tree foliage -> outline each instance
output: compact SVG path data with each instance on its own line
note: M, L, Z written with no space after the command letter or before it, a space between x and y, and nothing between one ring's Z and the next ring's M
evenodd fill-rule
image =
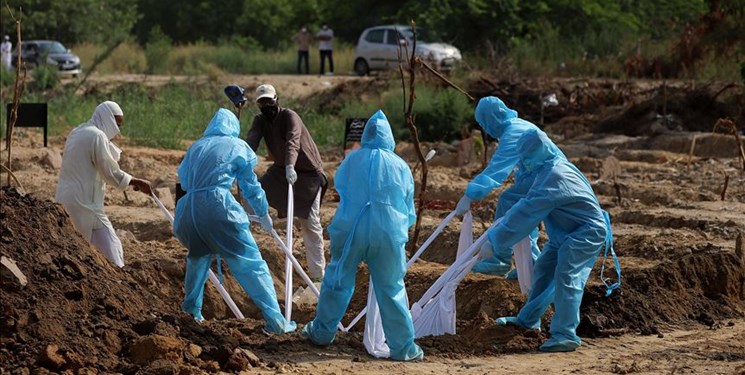
M408 23L411 18L442 40L450 42L465 50L483 50L486 46L498 53L550 33L556 34L563 43L583 42L589 45L589 53L604 53L616 47L613 42L625 38L642 38L659 39L679 35L687 25L694 24L714 6L726 9L743 8L743 0L516 0L305 0L183 0L176 2L153 0L120 1L116 0L8 0L7 5L16 12L22 6L25 38L49 38L72 44L85 41L106 42L122 35L133 35L144 47L155 29L176 43L215 42L232 42L241 47L281 48L289 46L291 37L303 24L315 31L325 22L334 30L338 40L355 43L363 28L382 23ZM3 7L0 13L4 33L11 33L12 23L7 8ZM729 34L742 28L735 23Z
M139 16L137 9L130 2L114 0L68 0L64 1L50 0L4 0L0 13L3 34L15 35L14 22L8 10L10 7L16 19L22 19L23 39L54 39L69 45L86 41L91 42L109 42L131 33L133 27Z

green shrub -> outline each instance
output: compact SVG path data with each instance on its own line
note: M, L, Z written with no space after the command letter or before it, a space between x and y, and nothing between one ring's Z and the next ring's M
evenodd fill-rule
M162 32L160 28L157 26L151 30L145 49L145 55L147 63L147 71L152 74L157 73L162 73L167 72L169 64L169 56L172 48L171 39Z
M468 125L469 119L472 115L473 110L467 99L461 94L450 89L438 89L433 94L426 107L420 109L417 113L415 121L419 132L420 140L425 141L443 141L448 142L460 138L462 129Z
M11 86L14 84L15 80L15 70L11 68L11 69L6 68L4 65L0 65L0 86L5 87Z
M473 109L466 98L461 94L450 89L419 84L416 88L416 97L413 110L419 137L421 141L440 141L449 142L459 138L463 127L468 125L473 113ZM397 141L410 141L410 133L404 119L403 98L400 86L394 83L390 88L382 94L379 100L356 100L345 103L338 115L339 121L349 117L369 117L378 109L382 109L388 118Z
M45 64L41 64L34 68L31 74L34 81L32 87L36 90L45 90L55 88L59 84L58 69L55 65Z

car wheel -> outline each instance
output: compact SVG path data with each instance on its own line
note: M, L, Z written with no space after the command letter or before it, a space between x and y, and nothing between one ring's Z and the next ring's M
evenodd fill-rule
M369 69L368 65L364 59L362 58L358 58L355 62L354 66L354 70L356 74L360 76L364 76L368 74L369 73Z

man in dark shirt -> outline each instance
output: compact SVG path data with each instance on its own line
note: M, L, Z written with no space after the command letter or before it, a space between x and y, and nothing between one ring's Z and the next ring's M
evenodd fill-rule
M294 191L294 216L298 218L305 246L309 275L315 281L319 281L323 278L325 266L324 245L320 215L320 204L327 182L319 152L304 123L296 112L279 106L275 88L268 84L262 84L256 88L256 103L261 112L255 116L246 140L250 147L256 152L263 137L269 157L275 162L260 180L262 186L266 193L269 205L277 210L280 217L286 216L288 184L292 184Z

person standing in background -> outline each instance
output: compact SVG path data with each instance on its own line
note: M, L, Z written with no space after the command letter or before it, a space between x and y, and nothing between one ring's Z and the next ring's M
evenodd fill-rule
M303 26L299 32L294 35L292 39L296 43L298 47L297 68L297 74L303 74L301 71L301 67L304 61L305 74L309 74L309 49L310 45L314 39L313 35L308 31L307 27Z
M324 24L321 30L316 33L316 39L319 40L320 64L320 73L321 75L325 74L325 59L328 58L329 64L329 70L328 74L333 75L334 68L333 61L333 53L332 41L334 37L333 30L329 28L327 24Z
M8 35L4 35L3 41L0 45L0 53L2 62L2 66L7 69L11 69L12 65L11 62L11 58L12 44Z

